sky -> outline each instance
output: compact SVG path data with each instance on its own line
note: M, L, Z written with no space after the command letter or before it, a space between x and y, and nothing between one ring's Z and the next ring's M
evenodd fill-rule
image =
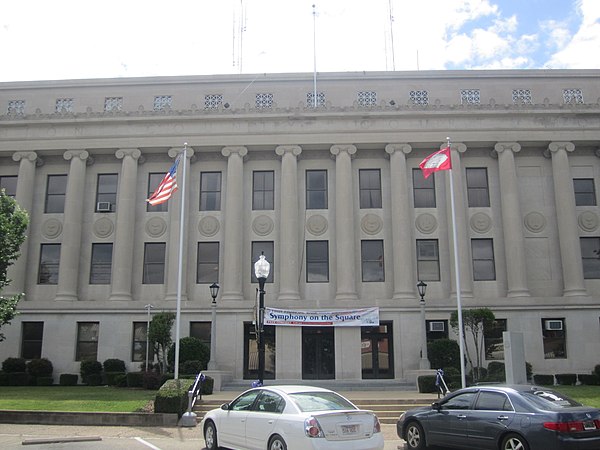
M124 77L255 73L378 71L484 69L600 69L600 0L224 0L1 0L0 5L0 81L19 81Z

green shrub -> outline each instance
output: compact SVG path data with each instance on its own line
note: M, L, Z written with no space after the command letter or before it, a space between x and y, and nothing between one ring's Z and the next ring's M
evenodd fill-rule
M126 385L126 374L123 370L123 372L116 371L118 372L105 372L105 380L107 385L110 386L120 386L120 382L124 385L120 387L122 387Z
M33 359L26 364L27 372L31 375L35 377L48 377L52 375L53 371L53 365L49 360L45 358L39 359Z
M31 377L25 372L8 372L8 386L28 386L31 382Z
M198 360L190 360L186 361L182 364L180 364L181 369L181 373L184 374L194 375L195 376L202 371L202 362Z
M133 388L138 388L143 386L143 376L145 372L128 372L126 375L126 382L128 387Z
M582 374L578 375L578 378L582 385L591 385L596 386L600 385L600 376L594 373L592 374Z
M154 405L154 409L155 413L177 413L180 418L187 409L188 403L188 392L195 380L187 379L179 379L177 380L169 380L163 384L156 394Z
M80 372L83 384L96 385L100 385L102 381L102 365L99 361L91 360L85 360L81 361L80 368Z
M428 358L432 368L437 369L442 368L445 372L448 368L453 367L459 369L460 367L460 352L459 345L456 341L448 339L437 339L428 343Z
M125 363L123 360L117 359L108 359L104 361L103 366L104 372L126 372Z
M6 372L2 371L0 371L0 386L8 386L8 375Z
M599 364L595 366L594 369L593 373L599 376L600 376L600 364Z
M556 379L558 385L575 385L577 381L577 375L575 374L570 373L568 374L557 374L555 375Z
M61 374L59 378L59 384L62 386L73 386L77 385L78 379L78 375L76 374Z
M214 381L215 380L210 377L206 376L202 384L201 394L204 395L210 395L213 393Z
M536 375L533 375L533 380L534 384L539 385L554 385L554 375L553 375L534 374Z
M488 364L487 371L487 375L484 381L495 382L505 382L506 377L505 370L505 363L497 361L493 361Z
M180 339L179 352L179 363L180 371L182 368L182 364L188 361L195 360L200 361L200 370L206 369L210 356L210 348L204 343L197 338L193 337L185 337ZM175 353L175 344L172 344L168 352L168 362L170 367L174 367Z
M103 381L103 375L100 373L93 373L86 376L86 381L85 383L89 386L100 386L104 384Z
M417 384L419 393L428 393L437 392L437 388L435 384L436 379L436 375L422 375L417 377Z
M3 361L2 366L2 370L7 373L16 372L26 372L26 360L22 358L9 357Z
M143 372L142 379L142 385L144 389L151 390L156 390L160 388L163 384L165 380L164 381L164 376L158 373L154 372Z
M526 378L529 382L532 378L533 370L531 363L527 362L526 363Z
M52 386L54 381L54 380L52 376L41 376L36 378L36 385L39 386Z

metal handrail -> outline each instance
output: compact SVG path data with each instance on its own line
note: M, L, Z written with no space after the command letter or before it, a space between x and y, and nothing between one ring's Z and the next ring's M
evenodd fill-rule
M192 409L199 396L201 400L202 385L206 377L201 371L196 377L194 384L188 392L188 406L187 413L191 413Z

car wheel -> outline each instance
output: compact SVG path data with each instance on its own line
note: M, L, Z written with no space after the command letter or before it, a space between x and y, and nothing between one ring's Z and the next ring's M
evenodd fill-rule
M216 428L213 422L208 422L205 427L204 432L205 445L208 450L217 450L218 448L217 433Z
M529 450L529 446L526 440L521 436L517 434L507 434L502 441L501 450Z
M287 445L282 437L278 435L275 435L270 439L268 447L268 450L287 450Z
M424 431L422 427L419 423L413 421L408 424L406 428L405 439L407 443L407 448L413 450L421 450L426 448L425 439L425 435Z

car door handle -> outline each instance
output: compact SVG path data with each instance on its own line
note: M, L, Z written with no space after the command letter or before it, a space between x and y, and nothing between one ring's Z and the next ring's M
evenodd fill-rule
M273 424L274 422L274 420L269 420L268 422L269 424Z
M508 420L509 418L508 416L502 415L500 416L498 416L497 419L501 421Z
M467 416L465 415L457 415L457 418L460 419L466 419Z

